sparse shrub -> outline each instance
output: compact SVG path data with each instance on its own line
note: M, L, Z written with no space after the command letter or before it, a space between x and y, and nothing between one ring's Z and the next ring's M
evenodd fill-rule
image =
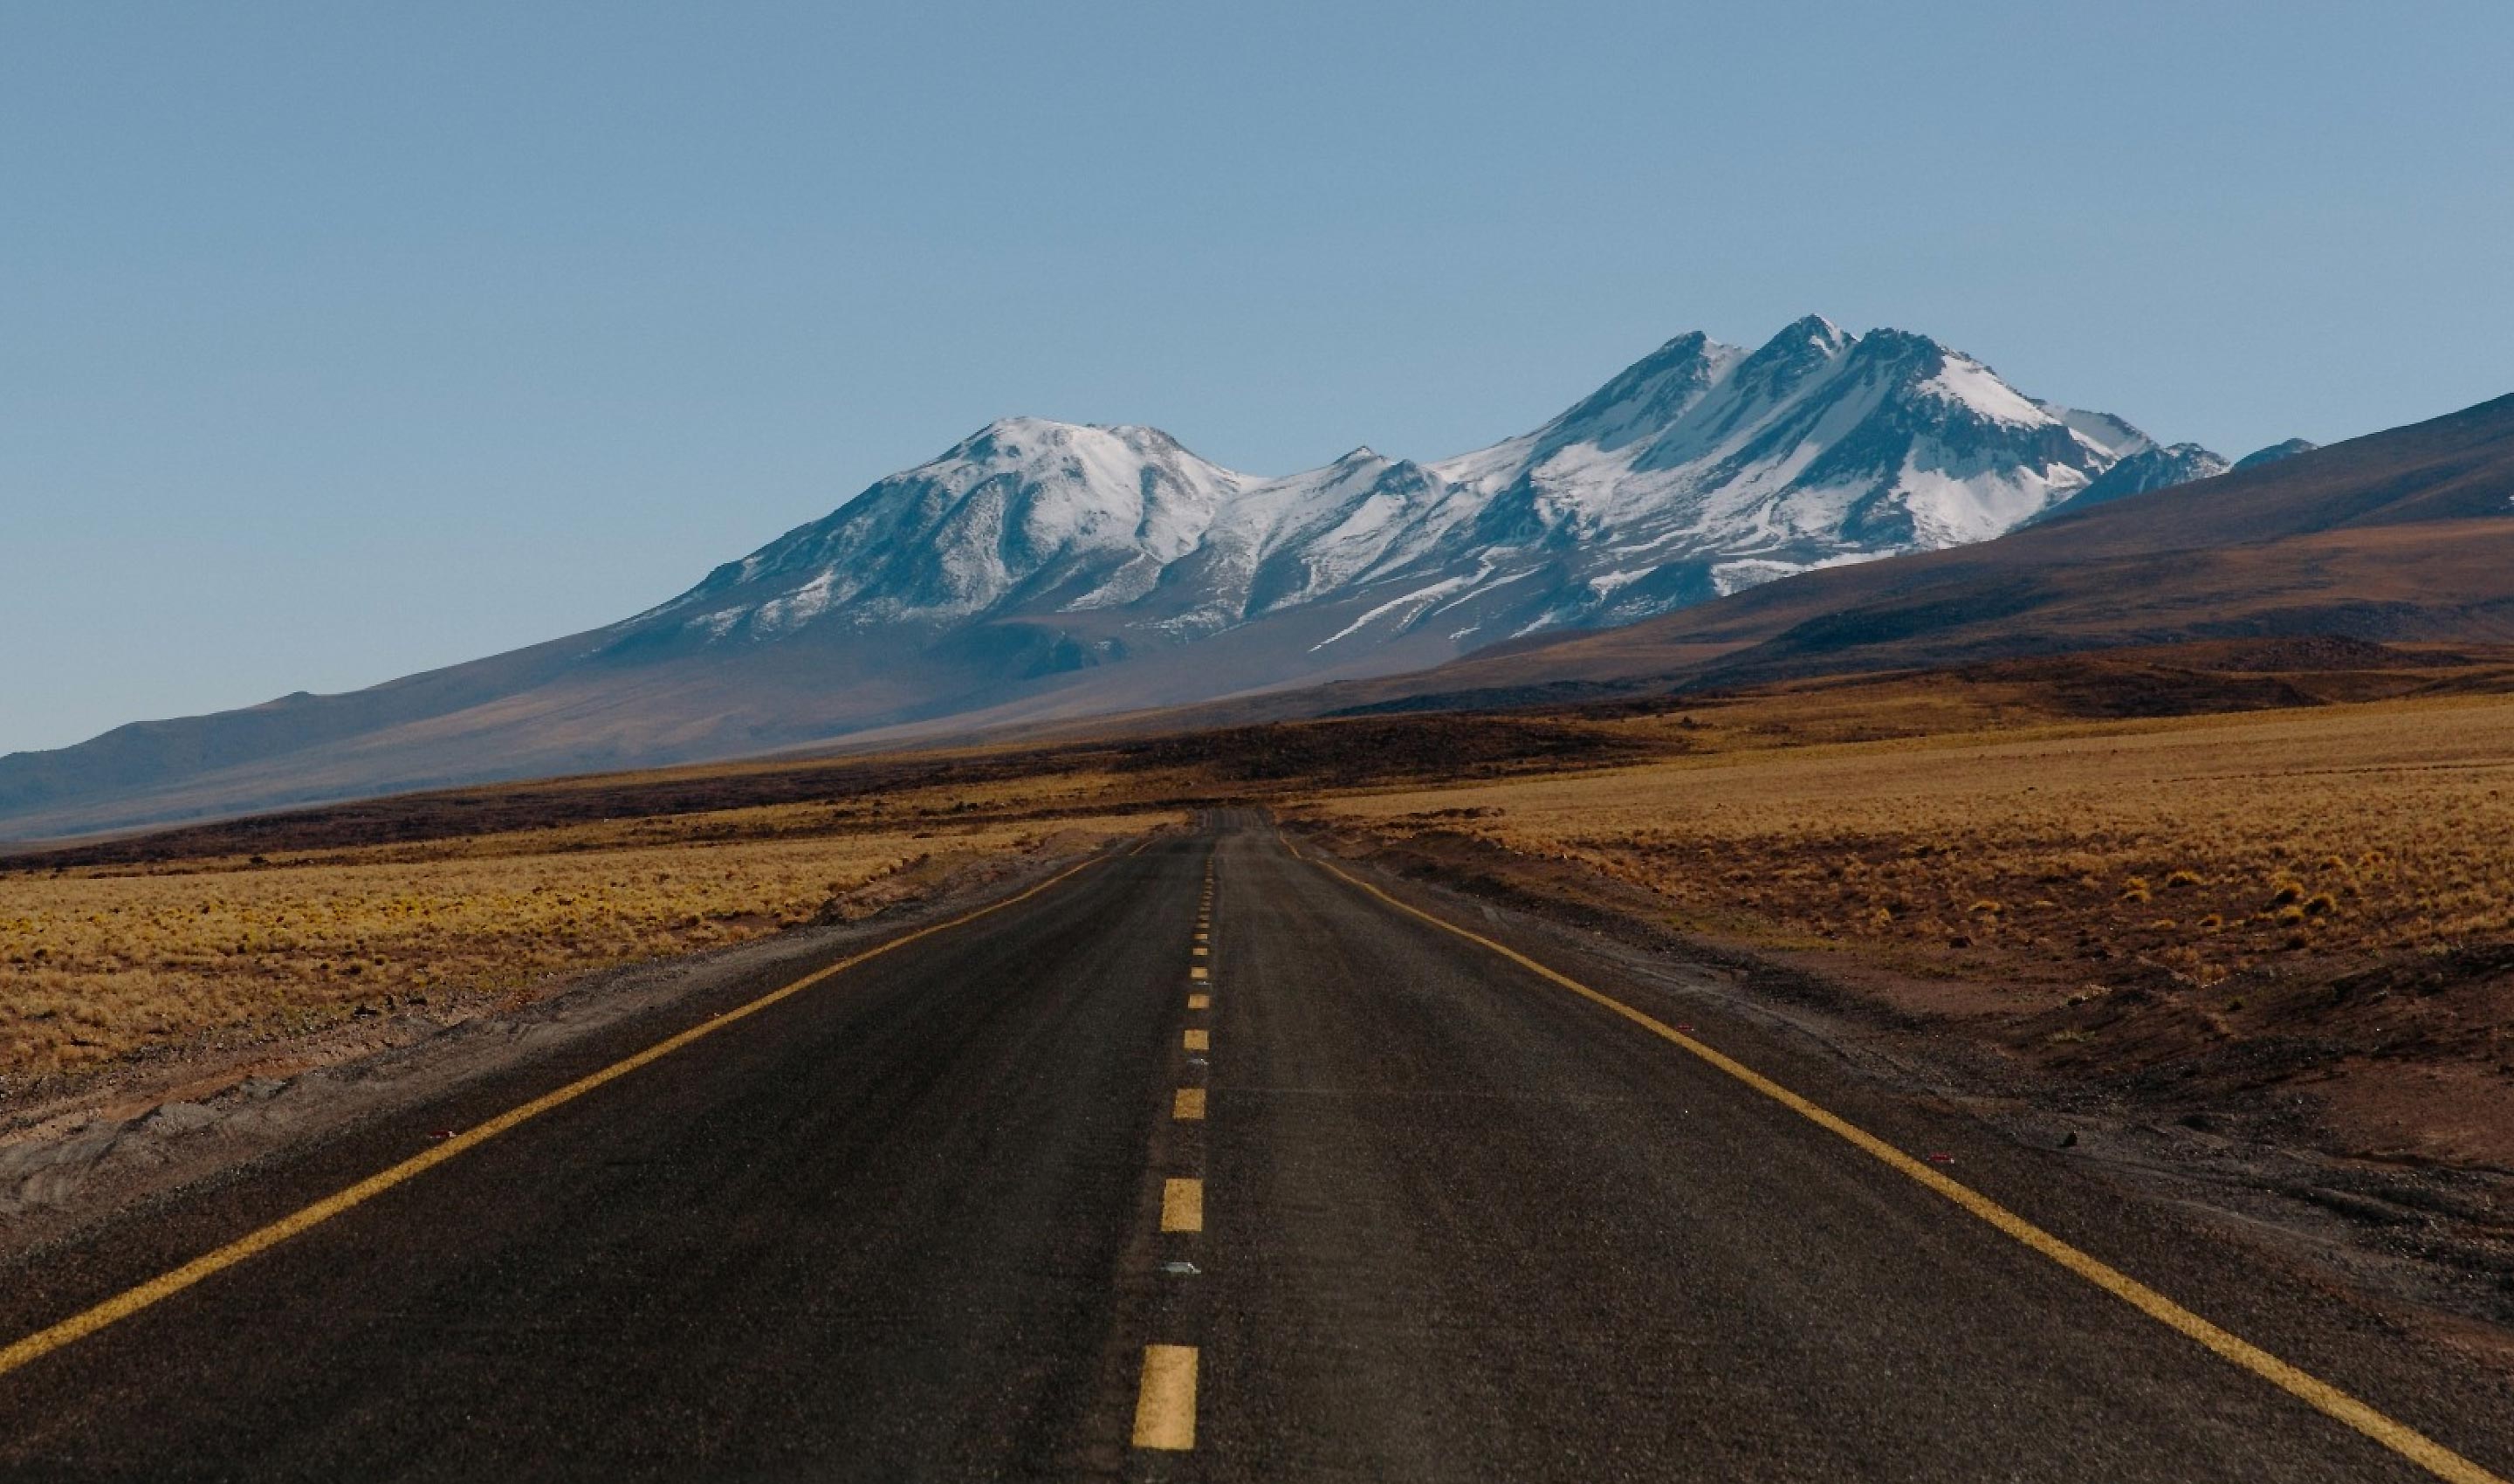
M2514 832L2514 787L2490 794L2487 772L2432 765L2438 759L2514 756L2514 701L2493 698L2417 702L2413 726L2397 704L2213 719L2199 727L2093 724L2021 749L1921 727L1888 747L1730 751L1712 765L1703 753L1611 773L1323 799L1319 809L1362 824L1428 807L1511 806L1495 842L1542 860L1576 847L1591 869L1624 869L1669 899L1739 904L1720 875L1740 867L1758 873L1771 923L1850 922L1869 940L1936 946L1962 935L2001 947L1996 972L2048 984L2079 962L2143 953L2205 985L2264 963L2291 939L2333 955L2514 938L2514 871L2504 862ZM1839 703L1839 700L1752 696L1724 704L1744 714ZM2184 893L2169 939L2133 889L2156 901ZM2001 902L2004 910L1943 917L1975 902ZM1966 955L1945 954L1940 973L1969 974ZM1747 733L1723 721L1712 747Z
M0 1074L93 1064L165 1038L207 1030L249 1038L337 1024L357 1004L416 1003L421 985L512 988L613 963L747 938L815 913L838 887L903 901L921 890L898 871L913 855L896 833L780 838L784 805L710 816L658 818L294 856L248 871L243 861L189 862L125 873L11 878L0 892ZM977 861L1036 837L1004 822L953 840L949 861ZM1141 828L1148 820L1077 817L1056 822L1077 840ZM46 996L90 1008L91 1020L42 1019Z

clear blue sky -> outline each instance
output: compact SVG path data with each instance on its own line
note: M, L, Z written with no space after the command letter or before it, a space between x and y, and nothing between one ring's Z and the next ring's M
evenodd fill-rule
M1804 311L1927 332L1984 358L2023 387L2236 454L2294 433L2326 442L2514 391L2514 8L2503 4L1293 5L229 4L0 1L0 750L68 743L116 723L369 683L620 619L1000 414L1156 423L1224 463L1275 473L1361 444L1432 458L1525 429L1681 330L1753 342Z

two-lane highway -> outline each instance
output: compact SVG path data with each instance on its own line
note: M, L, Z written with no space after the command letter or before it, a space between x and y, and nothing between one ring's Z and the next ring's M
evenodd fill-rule
M1322 1479L2486 1480L2514 1461L2514 1415L2502 1379L2423 1348L2065 1168L1871 1087L1809 1050L1539 945L1476 941L1240 818L1121 857L839 971L618 1071L626 1047L521 1087L204 1190L5 1278L0 1339L56 1334L0 1374L0 1476L32 1478L593 1477ZM569 1095L161 1296L145 1284L426 1148L426 1123L471 1129L558 1087ZM76 1336L52 1327L135 1291L153 1297Z

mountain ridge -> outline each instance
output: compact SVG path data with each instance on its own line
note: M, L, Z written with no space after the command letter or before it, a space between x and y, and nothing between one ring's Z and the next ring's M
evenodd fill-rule
M999 418L928 461L890 476L656 606L603 628L356 692L122 728L71 748L0 757L0 835L107 827L484 778L702 760L862 735L909 735L1001 710L1079 715L1428 667L1496 641L1636 622L1798 573L1987 540L2056 509L2158 444L2121 419L2028 398L1981 362L1926 337L1888 328L1856 335L1810 314L1750 351L1693 331L1671 339L1536 429L1447 460L1391 459L1364 446L1315 469L1265 477L1214 464L1156 427Z
M1525 637L1417 674L1326 687L1232 715L1233 720L1437 705L1496 704L1542 693L1618 694L1746 683L1809 674L1940 665L2048 653L2229 639L2329 637L2389 643L2514 643L2514 394L2433 419L2286 456L2194 484L2150 491L2053 514L1999 540L1803 577L1613 630Z

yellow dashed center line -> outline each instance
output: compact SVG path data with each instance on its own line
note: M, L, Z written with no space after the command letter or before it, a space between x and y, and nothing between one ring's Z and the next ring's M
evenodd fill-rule
M2236 1336L1881 1139L1689 1035L1507 946L1408 903L1319 860L1321 868L1402 912L1481 946L1547 981L1610 1011L1859 1148L1888 1168L1938 1194L1994 1228L2232 1363L2282 1389L2451 1484L2504 1484L2508 1481L2341 1390Z
M1182 1451L1194 1448L1198 1352L1193 1345L1152 1344L1145 1347L1132 1437L1133 1447Z
M1196 1233L1203 1230L1203 1182L1196 1178L1170 1178L1164 1182L1161 1216L1161 1229L1166 1232Z
M1192 1345L1149 1344L1145 1347L1132 1433L1134 1448L1186 1452L1195 1446L1198 1350ZM1173 1233L1200 1233L1203 1227L1203 1182L1197 1177L1170 1177L1163 1180L1159 1229ZM1198 960L1210 957L1209 931L1214 888L1212 865L1208 863L1199 902L1191 956ZM1172 1111L1174 1121L1203 1121L1206 1115L1206 1089L1183 1086L1174 1090ZM1186 1028L1181 1043L1187 1052L1201 1053L1211 1049L1208 1029ZM1190 1011L1204 1011L1210 1007L1210 994L1198 992L1187 996ZM1193 981L1205 981L1210 977L1204 965L1194 965L1190 971Z

